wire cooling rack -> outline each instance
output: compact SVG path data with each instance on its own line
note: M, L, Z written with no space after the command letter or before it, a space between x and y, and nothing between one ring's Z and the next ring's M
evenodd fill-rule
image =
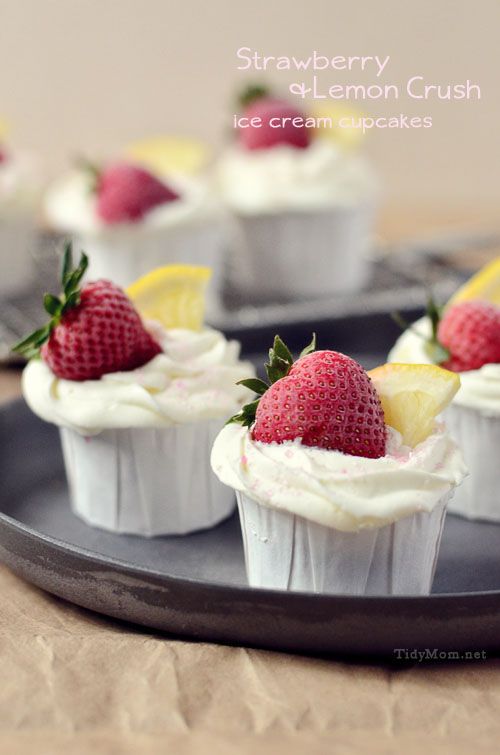
M373 259L371 279L365 289L357 294L338 294L333 297L310 300L271 302L263 304L243 304L231 290L224 291L224 305L210 316L210 324L226 332L243 331L247 328L279 326L339 318L359 314L377 314L395 311L403 312L422 308L430 289L438 301L445 301L467 276L488 258L500 253L500 241L497 234L456 234L417 240L396 247L379 248ZM42 295L47 291L58 292L57 250L61 248L61 239L52 234L40 233L34 257L36 275L29 289L14 296L0 299L0 362L18 362L18 357L11 352L12 344L41 325L45 317L42 307Z

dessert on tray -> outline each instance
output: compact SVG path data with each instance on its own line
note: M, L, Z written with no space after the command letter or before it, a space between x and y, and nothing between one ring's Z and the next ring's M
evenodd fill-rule
M238 410L250 393L236 382L253 374L253 367L239 359L239 343L227 341L221 333L203 325L203 296L211 272L206 268L182 265L159 268L133 284L126 292L106 279L80 285L88 262L84 254L77 269L72 267L70 246L65 253L62 277L63 294L58 297L46 294L44 304L51 321L15 348L30 358L23 375L23 393L31 409L43 419L59 426L74 512L91 525L116 532L143 535L182 534L215 525L231 513L235 505L233 492L220 484L210 469L210 446L230 412Z
M16 149L6 142L4 134L6 130L0 125L0 295L16 294L29 286L34 276L33 254L36 248L36 224L40 184L39 168L35 159L32 155Z
M248 579L251 586L290 590L353 594L428 594L432 584L447 503L466 473L460 450L435 418L455 395L460 383L458 375L435 366L386 365L367 373L354 359L334 351L314 351L314 342L295 363L283 342L276 337L267 368L268 382L252 379L243 382L259 396L243 408L219 434L212 449L212 467L222 482L236 490L243 535Z
M84 163L50 187L45 198L45 211L48 221L54 229L70 236L78 249L84 249L90 258L94 276L107 278L122 286L128 285L140 276L161 265L179 263L210 266L215 273L208 290L208 306L216 309L221 285L225 236L224 213L209 184L203 177L184 174L163 175L142 164L127 159L101 166Z
M470 470L470 476L457 491L449 507L450 511L472 519L500 521L500 473L498 469L497 457L500 450L500 258L495 260L480 271L456 293L441 312L433 305L427 315L412 325L400 336L389 355L390 361L401 361L439 364L460 374L461 386L451 405L443 414L449 431L463 450L465 459Z
M234 219L235 254L232 260L232 280L235 287L252 298L279 299L285 297L313 297L361 289L369 277L369 260L377 184L369 165L354 147L335 137L338 132L294 126L293 119L304 115L290 102L271 95L264 88L254 87L243 95L241 105L246 125L237 129L235 142L221 157L216 171L221 194Z

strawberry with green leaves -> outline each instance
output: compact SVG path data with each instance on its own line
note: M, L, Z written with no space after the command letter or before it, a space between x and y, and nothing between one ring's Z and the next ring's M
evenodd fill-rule
M41 356L57 377L75 381L96 380L108 373L132 370L143 365L161 352L161 347L146 330L139 315L123 290L109 281L103 280L81 284L88 265L88 258L82 253L78 267L73 267L71 244L67 244L64 254L62 272L62 295L45 294L44 307L50 318L48 323L16 345L13 350L29 359Z
M426 352L433 363L455 372L464 372L478 369L487 364L500 363L500 308L493 304L477 300L469 300L451 304L444 308L437 307L431 296L427 306L427 316L431 325L431 335L427 338L397 317L394 318L426 341Z
M500 309L494 305L479 301L466 301L450 306L445 312L438 326L437 337L439 342L447 351L449 356L441 363L443 367L456 372L464 372L478 369L487 364L500 363Z
M383 411L379 397L366 372L356 361L339 352L324 350L316 351L315 337L295 363L289 350L277 335L265 369L269 383L253 378L240 382L260 396L229 420L251 428L252 438L263 443L281 443L298 439L305 445L370 458L384 457L386 446L386 430Z
M243 108L243 114L248 120L248 126L239 130L239 142L243 148L250 151L268 149L280 145L285 145L298 149L303 149L309 146L311 139L310 129L303 126L296 125L305 119L305 115L292 104L285 100L271 95L265 86L249 86L240 98L240 104ZM252 125L252 120L260 125Z
M88 160L80 159L79 166L89 174L91 189L96 198L96 214L105 225L112 225L122 223L136 223L142 220L148 212L162 205L171 203L180 199L180 195L166 183L141 166L126 162L119 162L101 167Z

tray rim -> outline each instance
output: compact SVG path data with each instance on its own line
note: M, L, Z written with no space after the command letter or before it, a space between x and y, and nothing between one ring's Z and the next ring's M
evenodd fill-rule
M143 578L152 578L181 587L185 585L215 592L236 591L241 597L251 593L269 596L290 597L296 596L302 600L306 598L318 602L328 603L336 599L346 600L350 603L388 601L416 604L423 601L442 602L446 604L459 600L500 598L500 589L450 593L433 593L424 596L408 595L352 595L345 593L316 593L304 591L284 591L266 588L258 588L236 583L206 581L190 577L181 577L142 566L111 556L101 554L81 546L73 544L38 531L0 510L0 530L7 528L32 540L42 542L58 551L71 554L90 562L121 569Z
M216 582L188 576L180 576L126 560L122 555L115 557L40 531L37 525L28 524L16 517L16 503L24 500L22 493L11 499L14 505L9 515L0 508L0 561L22 580L52 596L92 613L149 631L154 630L173 638L304 654L393 660L396 648L424 649L433 648L462 653L479 648L494 655L500 650L500 590L436 593L426 596L402 595L358 595L318 593L255 588L243 583ZM22 398L2 404L0 413L22 411L32 415ZM367 617L372 623L372 633L360 629ZM57 466L57 480L64 480L63 464ZM35 475L25 493L41 480ZM58 505L70 508L61 500ZM249 606L252 610L252 618L248 617Z

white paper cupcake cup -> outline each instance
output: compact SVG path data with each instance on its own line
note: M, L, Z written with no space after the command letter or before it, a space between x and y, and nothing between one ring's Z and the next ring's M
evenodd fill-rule
M298 298L324 296L341 292L356 292L366 284L370 274L369 252L372 240L374 209L373 205L362 204L348 207L333 207L327 211L305 212L294 211L259 215L236 215L235 252L231 260L230 278L234 288L253 299L278 300L286 296Z
M0 214L0 296L9 295L18 293L30 285L34 277L34 256L36 249L36 230L34 217L28 213L16 213L11 215Z
M102 278L108 279L122 287L126 287L138 278L157 267L170 264L191 264L212 267L213 275L207 292L207 312L218 311L220 304L220 296L224 272L226 244L226 229L221 219L202 223L189 223L166 227L143 230L135 228L131 229L115 229L99 234L78 235L74 239L76 251L85 251L90 259L89 277L93 279Z
M163 429L139 428L107 430L95 436L85 437L68 428L61 428L62 445L72 505L75 514L92 526L118 533L125 533L145 536L180 535L214 526L231 514L235 506L234 492L220 483L210 468L210 448L221 427L220 420L178 425Z
M272 589L321 593L360 595L426 595L430 592L437 560L447 503L452 493L445 495L430 513L422 512L382 527L358 532L343 532L320 525L290 513L262 506L241 493L236 492L243 536L247 575L250 586Z
M500 522L500 466L499 462L500 442L500 417L485 416L475 409L452 404L443 415L448 431L462 451L470 474L459 487L449 507L449 511L471 519L479 519Z

